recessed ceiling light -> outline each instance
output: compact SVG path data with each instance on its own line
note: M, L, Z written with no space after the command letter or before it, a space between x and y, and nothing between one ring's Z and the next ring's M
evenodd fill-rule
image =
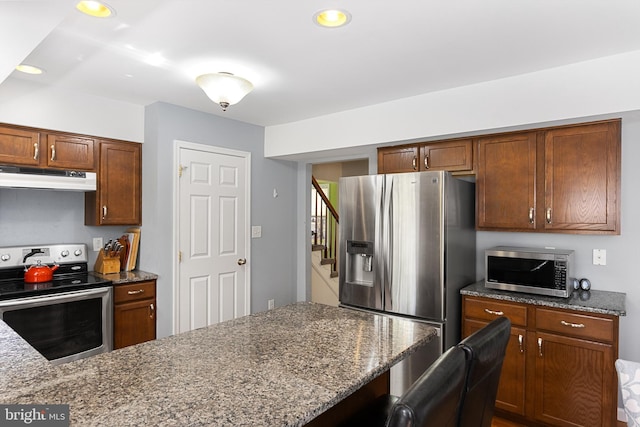
M316 13L313 18L314 22L319 25L325 27L334 28L343 26L350 22L352 16L347 12L343 10L335 9L326 9L328 10L323 10Z
M14 68L18 71L28 74L38 75L43 73L42 69L37 67L25 64L21 64L17 66Z
M76 8L83 13L93 17L105 18L109 17L115 13L111 7L104 3L98 1L92 0L82 0L76 4Z

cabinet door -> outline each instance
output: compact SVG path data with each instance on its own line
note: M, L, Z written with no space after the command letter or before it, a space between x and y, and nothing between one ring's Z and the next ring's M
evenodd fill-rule
M611 345L585 340L538 332L536 338L535 386L534 405L535 419L547 425L570 426L615 426L615 409L617 397L617 389L614 366L614 350Z
M521 415L525 415L525 373L526 359L525 354L526 332L523 328L512 327L510 339L508 343L502 368L498 391L495 404L497 408ZM464 324L463 336L466 337L487 325L487 323L469 319L465 319Z
M418 145L414 146L393 147L379 148L378 151L378 173L390 173L413 172L419 170L418 163Z
M100 145L100 151L98 175L97 192L85 193L85 225L141 225L141 149L140 144L123 142L102 141Z
M156 338L156 324L155 299L146 299L133 302L118 304L114 305L114 347L116 349L152 340Z
M19 129L5 126L0 126L0 164L35 166L39 166L41 157L40 148L40 133L28 130Z
M600 232L608 234L619 234L620 164L620 132L619 121L548 130L545 135L545 217L544 226L545 230Z
M67 135L49 134L47 137L47 167L92 171L95 170L95 140L93 139Z
M471 171L473 168L472 143L472 139L461 140L426 144L420 147L420 153L421 159L420 166L420 170L435 170L458 171Z
M533 230L536 226L535 216L536 202L536 132L529 132L482 138L478 140L478 155L476 188L477 196L477 228L492 230Z

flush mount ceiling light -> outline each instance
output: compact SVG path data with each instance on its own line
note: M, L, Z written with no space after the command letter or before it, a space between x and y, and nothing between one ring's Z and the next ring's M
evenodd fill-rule
M43 69L31 65L25 64L21 64L15 67L16 70L27 74L38 75L44 73Z
M82 0L76 4L76 9L83 13L93 17L105 18L109 17L114 14L114 10L106 4L98 1L92 0Z
M313 17L314 22L322 27L335 28L343 26L350 22L352 16L347 12L343 10L335 9L328 9L317 12Z
M200 75L196 78L196 82L202 89L210 99L220 105L225 112L228 106L236 104L246 96L253 88L253 84L245 79L227 72L219 72Z

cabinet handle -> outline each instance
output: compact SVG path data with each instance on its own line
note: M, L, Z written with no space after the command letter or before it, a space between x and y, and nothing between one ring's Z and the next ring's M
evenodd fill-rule
M546 222L549 224L551 224L552 219L551 214L551 208L547 208L546 213Z
M144 293L144 289L141 289L137 290L131 290L127 292L129 296L130 295L136 295Z
M34 160L38 160L39 156L39 143L37 142L35 143L34 144L34 154L33 158Z
M489 314L498 316L502 316L505 314L501 311L495 311L485 308L484 311Z
M568 322L567 322L563 320L562 319L560 323L564 326L569 326L572 328L583 328L587 327L583 324L581 322L580 324Z
M154 317L155 309L154 305L152 302L150 305L150 313L149 317L152 318Z
M538 338L537 343L538 341L539 356L542 357L543 357L542 346L543 342L542 338Z
M413 170L417 170L417 159L414 155L414 158L412 160L412 164Z
M534 222L534 212L535 212L533 207L532 206L529 210L529 221L532 225Z
M107 215L107 206L105 205L103 205L102 210L103 212L102 219L105 219Z
M424 160L424 165L426 169L429 169L430 168L429 163L429 156L427 155L425 155Z
M56 156L55 145L56 144L52 144L51 147L51 161L55 161Z
M524 353L523 338L524 338L522 334L519 334L518 337L519 347L520 353Z

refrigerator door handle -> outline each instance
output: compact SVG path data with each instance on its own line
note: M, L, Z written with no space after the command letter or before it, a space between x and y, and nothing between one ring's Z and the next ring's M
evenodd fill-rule
M383 225L381 240L383 246L384 266L383 282L382 284L384 296L384 307L386 311L393 307L392 289L391 288L393 273L393 235L392 231L393 221L392 197L393 191L393 183L394 181L392 176L385 176L385 182L384 201L382 209Z

